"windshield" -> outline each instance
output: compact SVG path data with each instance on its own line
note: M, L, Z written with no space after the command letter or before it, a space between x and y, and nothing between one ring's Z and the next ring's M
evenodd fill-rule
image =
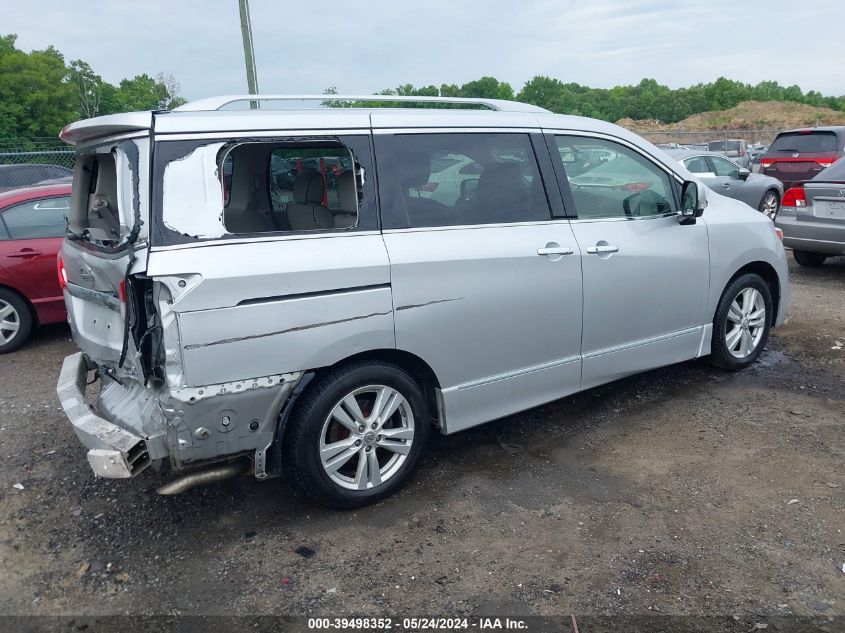
M817 153L820 152L832 152L838 150L836 133L830 132L817 132L810 131L806 132L801 132L785 133L778 136L770 147L770 151L797 152Z

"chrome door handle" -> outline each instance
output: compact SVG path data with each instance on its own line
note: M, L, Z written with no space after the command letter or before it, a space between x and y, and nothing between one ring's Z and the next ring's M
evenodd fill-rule
M598 245L594 246L587 247L587 254L595 254L614 253L619 251L619 247L612 245Z
M574 250L572 248L564 247L545 247L537 249L537 254L542 256L553 255L569 255L574 253Z

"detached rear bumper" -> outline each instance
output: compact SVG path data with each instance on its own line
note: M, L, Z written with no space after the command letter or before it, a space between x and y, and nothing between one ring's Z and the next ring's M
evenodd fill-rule
M63 363L57 389L58 398L81 443L89 449L87 457L90 465L95 474L108 478L128 478L136 476L150 464L150 458L144 438L130 432L97 415L85 401L88 366L81 352L66 357Z

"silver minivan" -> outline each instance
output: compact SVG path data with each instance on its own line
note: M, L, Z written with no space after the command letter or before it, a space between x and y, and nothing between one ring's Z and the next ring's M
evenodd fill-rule
M745 368L760 355L772 326L783 323L789 287L784 249L772 221L741 203L709 191L683 167L645 140L615 125L506 101L408 98L437 108L342 107L398 97L332 97L331 107L305 107L326 97L233 97L199 100L170 112L127 113L80 121L63 129L62 138L78 147L68 230L58 264L74 339L82 351L64 360L57 393L97 476L131 478L150 467L175 473L160 492L171 494L245 472L264 480L288 470L302 491L331 506L349 508L382 498L400 487L415 469L432 428L447 435L645 370L704 356L725 369Z

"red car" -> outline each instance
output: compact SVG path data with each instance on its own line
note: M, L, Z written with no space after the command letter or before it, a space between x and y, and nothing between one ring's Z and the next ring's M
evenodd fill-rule
M66 321L66 310L57 275L57 258L66 230L66 217L69 210L71 187L70 183L23 188L0 193L0 354L12 351L22 346L35 326Z
M833 126L791 130L779 133L769 147L765 155L760 158L761 170L764 175L775 177L783 183L785 191L799 183L811 180L822 171L845 155L845 126Z

